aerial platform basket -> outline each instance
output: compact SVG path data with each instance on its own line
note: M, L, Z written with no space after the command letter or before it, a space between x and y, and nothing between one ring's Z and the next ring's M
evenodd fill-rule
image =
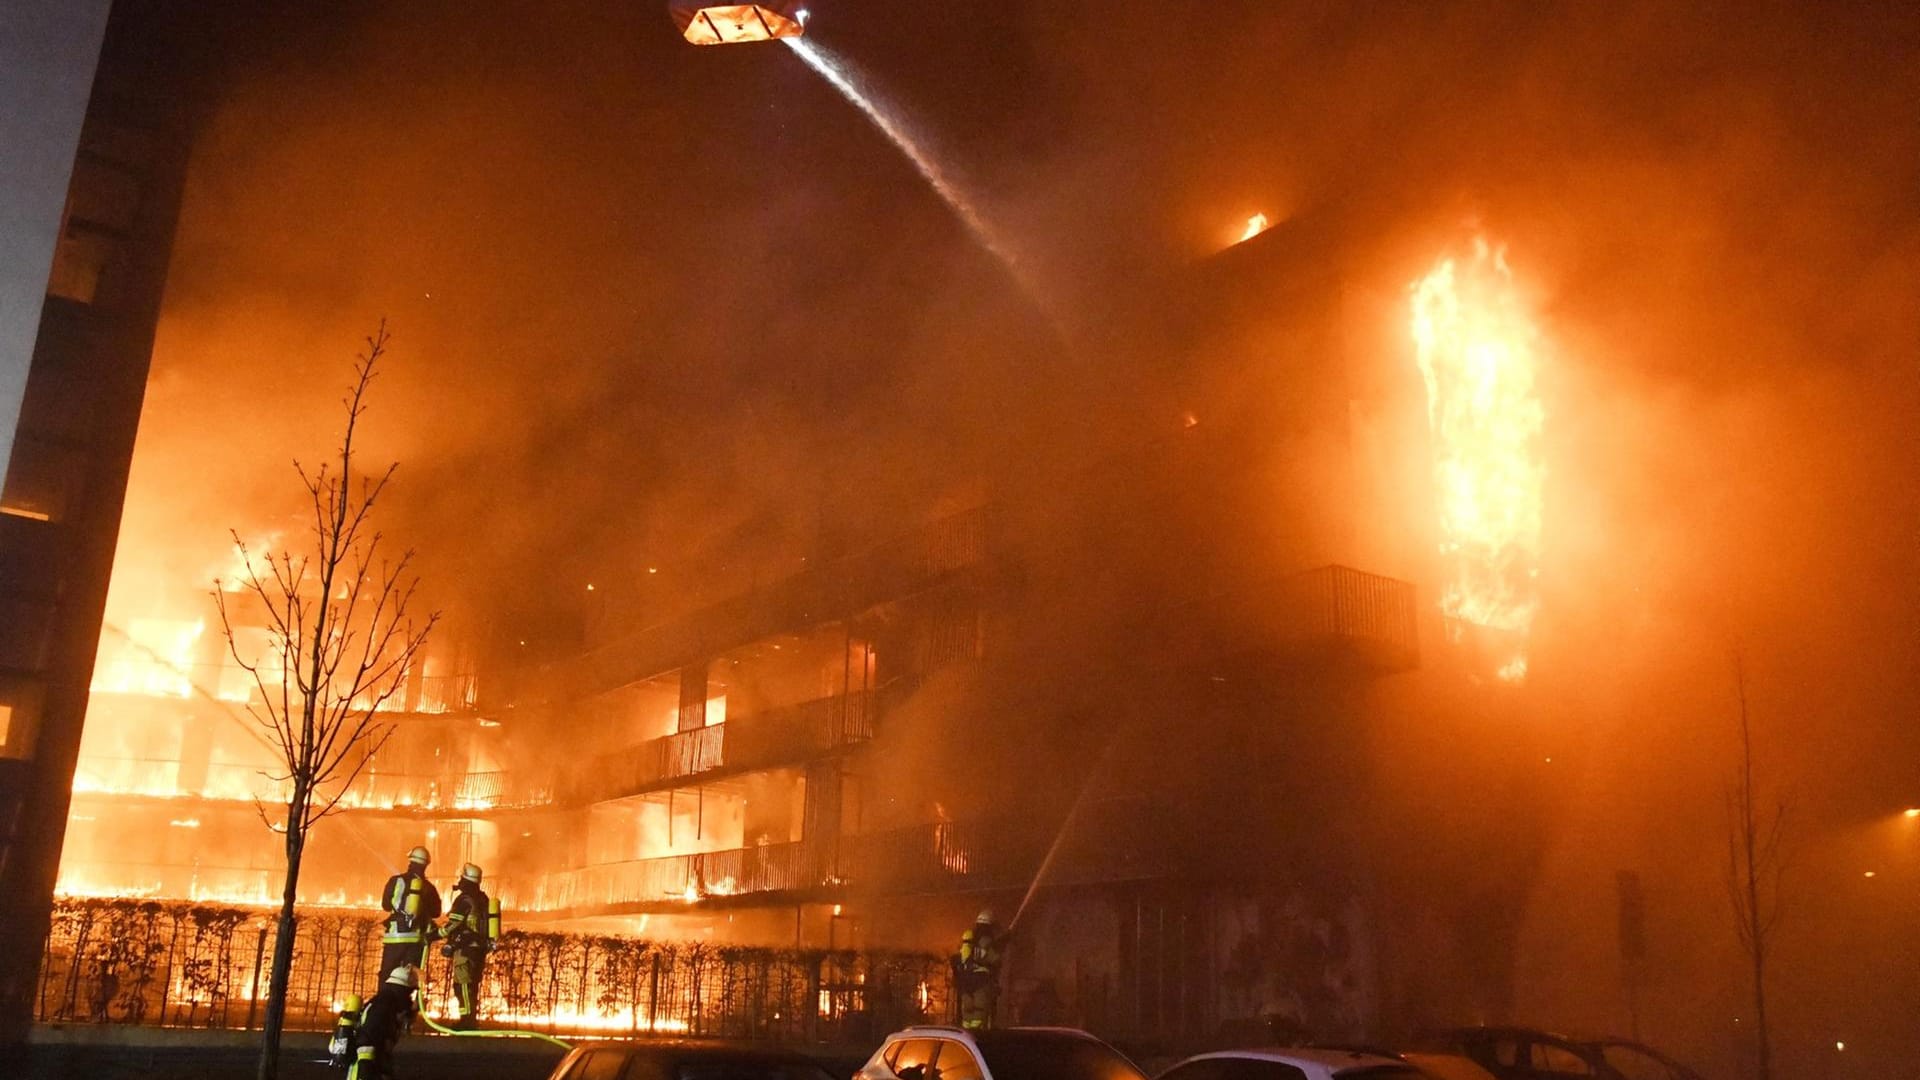
M695 44L708 45L764 41L802 36L807 14L803 3L775 2L740 4L711 4L683 1L669 3L669 10L686 40Z

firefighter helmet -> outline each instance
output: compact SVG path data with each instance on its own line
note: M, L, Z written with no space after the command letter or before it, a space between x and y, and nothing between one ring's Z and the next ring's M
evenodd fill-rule
M995 922L995 914L991 908L981 910L976 920L976 924L991 924Z
M385 981L389 984L397 985L410 989L415 989L418 985L418 978L415 969L409 964L394 968Z
M415 846L408 854L409 863L417 864L423 867L430 863L430 852L423 846Z
M477 864L467 863L462 866L460 874L460 881L479 885L482 880L482 870Z
M345 1013L358 1013L362 1007L362 998L357 994L349 993L344 999L342 1006L341 1011Z

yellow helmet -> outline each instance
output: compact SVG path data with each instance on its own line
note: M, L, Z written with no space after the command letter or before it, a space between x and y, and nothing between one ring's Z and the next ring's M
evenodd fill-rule
M351 1013L356 1013L360 1011L363 1003L361 997L357 994L350 993L344 999L341 1011Z

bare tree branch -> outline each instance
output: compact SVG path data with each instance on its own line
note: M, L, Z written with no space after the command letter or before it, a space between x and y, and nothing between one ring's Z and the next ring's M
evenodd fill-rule
M353 377L341 401L347 420L335 455L315 468L293 462L311 514L309 553L265 552L257 557L237 533L232 536L243 566L235 582L216 582L215 600L230 654L252 684L247 710L272 742L284 771L263 776L282 786L284 820L276 824L262 799L255 806L268 827L284 836L287 865L259 1074L260 1080L276 1076L301 861L310 829L337 810L394 731L393 719L382 709L402 689L439 617L437 611L415 620L411 609L420 583L411 573L412 551L387 561L371 515L398 468L391 464L376 475L357 473L355 441L369 390L390 341L384 320L353 363ZM250 655L237 623L239 596L262 610L255 620L266 636L265 654Z

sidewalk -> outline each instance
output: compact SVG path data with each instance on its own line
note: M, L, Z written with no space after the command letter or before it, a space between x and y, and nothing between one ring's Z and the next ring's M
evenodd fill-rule
M193 1029L162 1029L123 1025L37 1025L29 1034L26 1067L21 1075L28 1080L251 1080L257 1063L258 1032ZM543 1080L564 1053L557 1047L536 1040L476 1039L417 1034L401 1042L396 1061L404 1080L468 1080L481 1075L487 1080ZM283 1036L281 1076L288 1080L339 1080L344 1075L325 1066L325 1035L294 1031Z

